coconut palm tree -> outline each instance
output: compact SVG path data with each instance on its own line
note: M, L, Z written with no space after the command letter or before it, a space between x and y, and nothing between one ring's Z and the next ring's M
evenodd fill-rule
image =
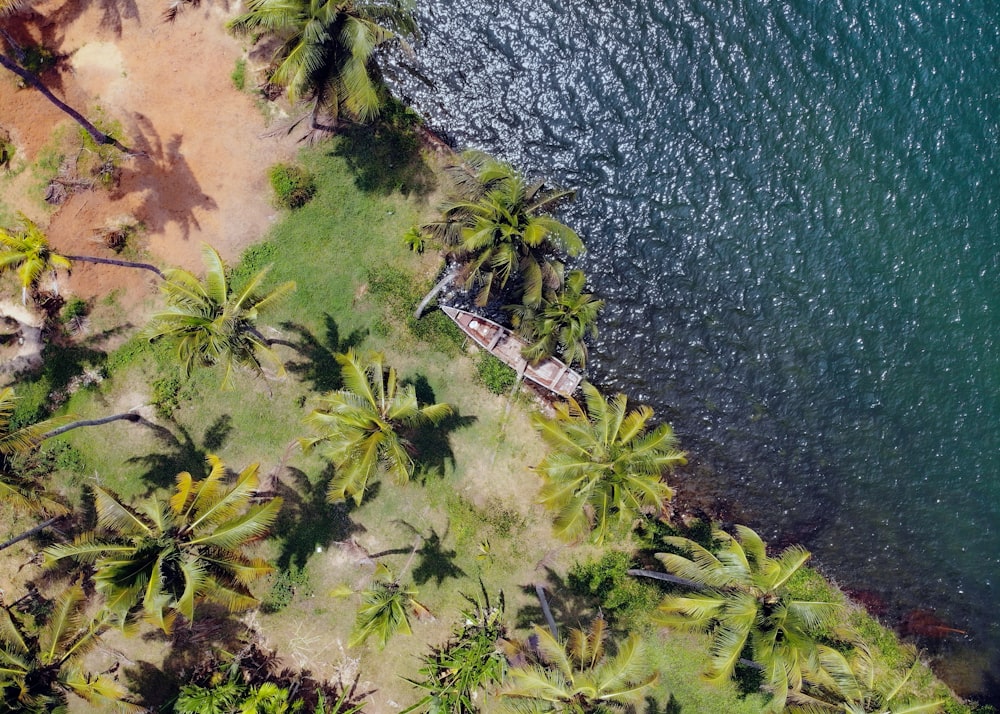
M685 595L669 595L661 602L656 619L660 624L711 632L712 637L711 658L706 676L713 681L728 680L745 652L762 669L764 680L773 695L768 711L782 712L789 696L801 692L805 683L833 688L849 674L836 651L818 641L818 630L829 625L841 610L841 603L829 601L803 601L794 599L788 592L788 582L811 555L799 546L791 546L775 558L768 557L765 543L753 529L739 525L735 537L717 528L712 536L721 547L715 553L687 538L667 537L665 542L691 555L668 553L657 554L667 571L697 585L698 591Z
M305 421L315 432L316 436L300 439L301 447L307 451L318 446L336 467L336 473L329 486L328 497L332 503L351 497L360 505L369 481L376 477L391 476L398 484L407 482L414 471L414 463L408 451L410 444L401 433L406 429L440 421L452 413L452 408L446 404L419 405L413 385L400 385L394 369L384 367L384 354L374 353L361 360L352 349L345 354L338 354L336 358L341 367L345 389L321 396Z
M58 293L58 287L55 276L58 269L69 270L72 262L66 257L52 250L45 235L36 224L19 212L19 217L23 227L19 229L0 228L0 272L16 270L22 289L22 304L26 304L29 290L34 289L45 272L52 272L54 289Z
M188 472L178 473L175 493L165 502L154 500L137 510L124 505L110 492L95 487L98 526L104 532L83 534L70 544L52 546L46 550L46 562L53 563L67 557L96 566L96 589L104 595L106 607L122 621L135 608L141 607L147 619L165 631L169 631L177 613L192 621L197 600L210 600L239 611L256 603L247 586L273 569L263 560L246 556L243 551L248 544L265 536L281 505L281 499L274 499L265 504L250 506L250 499L258 487L258 464L253 464L240 473L232 486L225 485L226 467L216 456L208 456L210 472L204 480L195 481Z
M424 225L424 229L451 245L456 253L468 259L466 289L478 288L476 303L483 306L496 296L516 277L517 296L525 305L535 308L540 307L544 290L556 290L563 284L562 254L577 256L585 249L578 233L544 213L558 202L573 195L572 191L546 189L543 183L530 184L509 166L475 153L464 155L468 163L450 172L460 177L457 186L462 197L443 206L441 220Z
M229 21L228 28L241 36L272 34L282 42L274 55L276 68L270 78L272 82L287 87L290 100L310 99L313 103L313 126L319 128L318 120L320 112L328 112L335 126L342 115L361 121L369 121L379 114L384 92L375 58L376 51L401 35L413 35L417 30L412 11L400 0L247 0L247 12Z
M264 269L253 275L239 292L233 292L227 278L226 267L217 251L205 243L201 252L207 270L204 282L184 269L165 270L165 280L161 287L167 302L166 309L154 315L144 333L152 341L165 338L176 342L178 357L187 376L195 365L210 366L223 362L225 366L222 388L230 386L233 370L239 366L263 377L266 365L280 374L284 373L283 365L270 348L269 341L258 331L256 324L259 316L296 288L293 281L286 282L267 293L259 292L268 270Z
M904 649L911 665L901 668L890 668L871 649L866 643L857 641L848 659L838 652L827 658L828 668L845 674L836 680L834 687L815 687L797 697L795 702L786 710L791 714L935 714L940 711L946 700L929 701L910 696L906 687L918 665L916 650L911 646Z
M162 278L164 273L151 264L82 255L61 255L51 248L47 237L40 227L23 214L18 213L21 227L16 229L0 228L0 272L16 270L22 286L22 303L26 304L28 291L36 287L42 275L49 270L52 274L54 291L58 294L58 284L56 280L56 271L60 269L70 271L74 261L107 264L142 269L152 272Z
M558 641L546 628L535 626L531 643L518 649L523 661L512 665L509 671L509 684L501 693L518 711L547 712L564 712L568 714L587 714L610 711L628 711L658 679L644 659L643 647L638 634L631 634L611 657L605 650L606 623L602 618L593 620L589 631L573 629L567 642Z
M416 599L417 591L402 584L399 578L395 577L385 565L380 563L377 567L375 577L367 588L361 592L362 603L358 611L352 635L348 644L352 647L362 644L370 637L375 637L380 649L384 648L391 637L397 633L412 634L409 622L410 611L422 617L428 615L429 611Z
M676 448L676 440L670 426L665 423L651 429L648 424L654 413L647 405L628 412L626 397L620 393L609 401L592 385L584 382L585 410L574 398L557 406L554 419L536 413L532 419L543 438L553 449L534 470L544 479L539 502L556 512L555 525L558 535L572 539L591 533L596 543L601 543L615 524L619 527L629 524L645 510L660 510L674 492L661 478L664 472L686 462L685 454Z
M85 597L80 585L74 585L56 600L51 613L45 621L38 622L8 606L0 606L0 711L40 714L64 710L68 693L79 696L93 706L110 706L121 712L139 712L145 709L126 701L127 691L116 682L102 675L95 676L80 669L81 661L99 642L108 625L104 619L87 622L84 618Z
M519 335L530 343L522 355L535 364L559 353L567 364L576 363L585 369L588 350L586 342L586 337L597 338L597 315L604 305L604 301L596 299L592 294L583 293L587 277L582 271L574 270L567 273L563 288L556 292L548 292L537 308L521 305L507 306L513 317L513 323Z

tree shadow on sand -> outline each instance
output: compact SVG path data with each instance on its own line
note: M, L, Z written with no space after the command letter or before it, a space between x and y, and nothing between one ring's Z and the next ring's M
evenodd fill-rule
M201 229L194 210L211 211L218 207L214 200L204 192L182 153L183 135L175 134L164 143L147 117L137 112L132 120L133 148L144 153L148 159L123 168L119 184L112 197L118 199L130 193L142 193L143 201L134 211L143 221L150 234L162 233L170 223L177 223L186 241L192 229Z
M324 393L340 389L342 385L340 364L336 361L336 354L345 352L360 345L367 335L367 330L357 329L342 338L337 324L333 317L324 313L325 333L323 339L319 339L306 327L298 323L287 321L280 324L283 329L295 334L295 338L288 340L274 340L275 343L287 346L296 351L303 359L285 362L286 371L296 375L301 381L311 382L314 391Z

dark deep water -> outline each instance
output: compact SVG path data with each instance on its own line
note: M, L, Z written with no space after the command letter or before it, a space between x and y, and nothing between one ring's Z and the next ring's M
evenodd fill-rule
M1000 127L1000 3L994 0L468 0L419 0L424 38L416 44L416 64L427 83L400 74L396 89L458 145L481 147L532 173L581 190L564 219L588 239L589 253L579 261L608 305L590 371L593 382L655 406L709 474L697 486L724 497L740 515L776 539L800 539L843 585L878 591L891 602L889 621L916 607L934 607L941 618L971 635L922 644L950 664L943 673L961 690L1000 693L1000 345L998 131Z

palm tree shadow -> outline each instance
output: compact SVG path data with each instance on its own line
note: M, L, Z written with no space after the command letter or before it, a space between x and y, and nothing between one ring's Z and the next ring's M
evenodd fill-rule
M469 426L477 421L477 417L461 415L456 408L453 413L434 425L425 425L412 430L406 437L415 456L416 466L416 479L424 484L432 475L443 476L450 470L454 470L455 460L450 441L451 434L458 429ZM422 404L436 404L434 392L425 376L419 374L413 379L406 382L414 387L418 402Z
M447 539L450 529L450 522L443 536L438 535L435 529L431 528L430 535L425 536L417 529L405 521L398 521L403 525L421 537L422 541L421 545L416 552L419 561L413 571L413 579L416 585L422 585L428 582L433 578L439 588L446 578L461 578L466 576L465 572L453 562L457 557L457 551L443 548L443 541Z
M304 567L311 555L317 552L317 548L327 549L335 543L348 540L353 534L365 532L365 528L351 519L352 502L329 503L326 496L326 487L330 474L326 474L315 483L311 483L305 473L297 469L286 467L286 473L293 479L295 486L290 486L282 480L276 481L276 492L285 501L271 530L271 536L282 540L281 551L275 563L280 570L286 570L291 566Z
M302 380L311 382L314 390L324 393L342 388L341 368L336 359L336 354L344 352L361 344L367 334L367 330L356 329L345 337L341 337L338 325L332 316L324 313L325 333L323 341L319 340L308 328L298 323L287 321L280 324L283 329L296 333L297 341L276 341L295 350L304 358L300 361L286 362L285 366L288 371L298 376Z
M352 125L341 127L335 146L330 154L344 159L355 176L355 184L362 192L386 195L398 192L404 195L427 196L435 187L434 175L422 157L420 141L402 105L397 102L388 105L381 119L371 125Z
M182 134L174 134L166 142L162 141L149 119L141 113L135 113L130 131L133 136L133 148L143 153L149 159L123 167L121 177L113 198L118 199L133 192L141 196L140 205L132 210L143 217L144 223L150 234L162 233L170 223L177 223L184 238L188 238L192 229L201 229L195 213L196 209L206 212L215 210L217 205L214 199L202 192L200 184L185 158L182 148L183 138Z
M661 708L655 699L650 696L644 697L645 708L642 714L682 714L682 708L680 704L671 693L668 700Z
M143 455L129 458L127 463L144 465L147 469L142 478L148 483L147 496L159 488L170 486L174 483L176 474L186 471L191 473L197 479L204 476L208 454L219 449L224 443L232 429L231 418L227 413L219 417L207 428L202 441L203 446L198 445L184 426L172 420L177 433L165 427L146 422L147 426L154 429L158 437L172 448L168 451Z
M536 583L543 587L554 621L563 629L570 627L578 628L591 621L599 614L600 608L596 598L575 594L572 589L561 576L549 567L545 567L545 578L528 585L522 586L522 592L534 599L534 604L526 605L519 609L515 617L516 627L526 628L536 624L544 626L546 619L537 598Z
M123 28L123 20L133 20L139 25L139 13L136 0L97 0L96 4L100 9L101 13L100 28L111 31L117 37L121 37ZM68 27L86 11L92 4L85 3L64 3L50 15L50 24L61 27Z

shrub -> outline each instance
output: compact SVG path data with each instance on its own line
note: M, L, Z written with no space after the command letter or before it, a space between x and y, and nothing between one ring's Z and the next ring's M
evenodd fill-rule
M179 394L182 386L180 380L176 377L165 377L154 381L152 386L153 388L152 403L158 415L164 418L170 418L174 410L179 406L180 398Z
M64 323L69 323L76 318L81 318L86 316L89 312L87 302L81 298L73 297L63 307L61 313L61 321Z
M10 168L16 149L8 133L0 128L0 167Z
M315 195L317 188L314 177L311 173L300 167L286 164L277 164L270 169L269 174L270 183L275 192L277 203L284 208L293 209L303 206Z
M494 394L500 395L505 394L514 386L517 377L514 370L489 353L481 352L477 358L476 367L479 382Z
M246 59L240 58L236 60L234 69L231 75L231 79L235 88L240 91L245 90L246 76Z
M261 600L261 609L267 613L276 613L290 605L296 594L302 594L308 596L312 596L312 590L308 573L302 568L293 564L288 569L280 571L274 579L271 589Z
M649 614L659 602L660 594L656 587L638 580L626 572L631 566L631 559L628 554L620 551L612 551L604 554L600 560L582 564L578 563L571 568L568 575L568 584L573 591L580 595L589 595L599 599L603 611L616 623L633 623Z

